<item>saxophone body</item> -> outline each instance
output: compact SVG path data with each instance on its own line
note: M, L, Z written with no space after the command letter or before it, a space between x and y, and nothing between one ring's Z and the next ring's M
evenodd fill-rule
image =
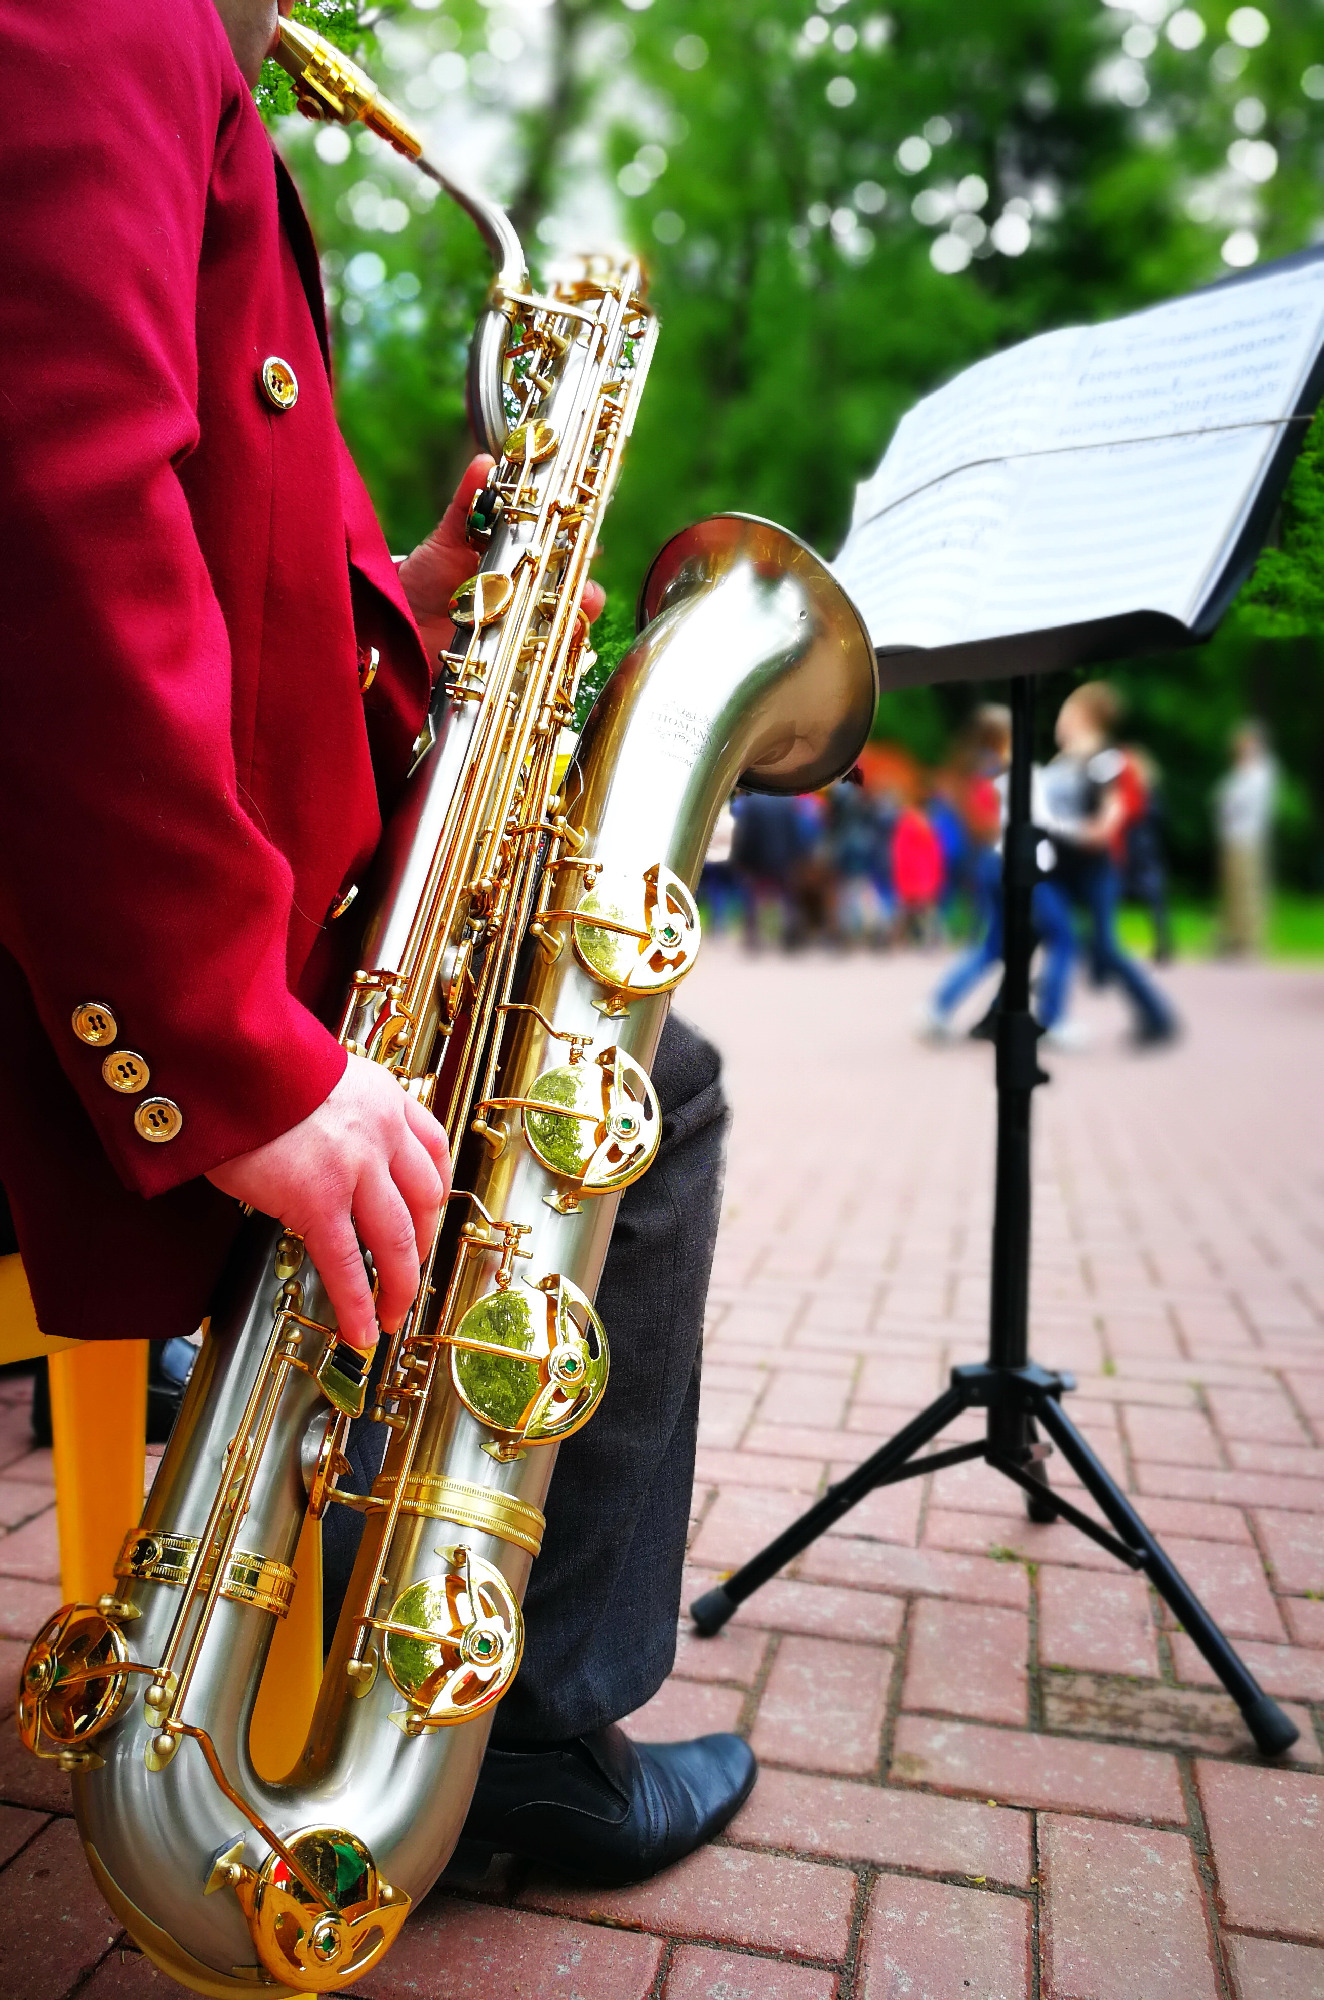
M72 1772L78 1826L100 1891L141 1948L176 1980L205 1994L337 1993L375 1965L448 1861L466 1815L495 1706L519 1667L522 1591L539 1546L556 1451L610 1392L608 1338L591 1305L621 1192L653 1159L661 1115L647 1075L669 1002L700 944L694 889L718 810L737 782L790 793L823 784L852 764L873 717L874 655L853 608L811 550L771 523L722 515L675 536L654 563L641 596L642 635L595 704L567 767L567 726L592 651L578 601L657 333L636 264L590 260L533 296L505 218L481 211L501 271L476 339L470 408L499 465L470 522L481 562L456 604L457 632L406 796L383 841L361 966L345 999L341 1039L386 1066L448 1124L456 1157L455 1188L414 1303L370 1394L300 1241L258 1215L247 1220L219 1291L182 1411L110 1590L96 1605L64 1607L33 1642L20 1689L24 1741ZM363 1537L308 1734L279 1777L257 1771L249 1726L277 1622L289 1609L300 1532L335 1504L363 1515ZM347 112L344 60L286 22L286 55L307 100L309 75L330 77L318 114L395 119L362 76ZM368 1494L347 1489L346 1426L363 1411L388 1435L384 1466Z

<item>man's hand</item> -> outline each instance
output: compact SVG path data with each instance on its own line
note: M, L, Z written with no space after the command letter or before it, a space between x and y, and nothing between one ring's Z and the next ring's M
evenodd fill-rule
M488 455L479 455L468 465L454 497L439 524L400 566L399 576L431 660L450 645L454 629L447 610L452 594L477 571L480 559L465 537L466 521L473 498L486 484L494 462ZM600 614L606 597L599 583L588 582L581 603L590 622Z
M451 1182L449 1148L443 1126L378 1065L351 1053L343 1076L323 1103L298 1125L271 1141L210 1171L206 1177L224 1192L275 1218L302 1237L326 1288L342 1337L357 1348L372 1349L380 1327L390 1334L399 1326L418 1288L421 1265L431 1245ZM376 1316L356 1233L374 1259L379 1285Z

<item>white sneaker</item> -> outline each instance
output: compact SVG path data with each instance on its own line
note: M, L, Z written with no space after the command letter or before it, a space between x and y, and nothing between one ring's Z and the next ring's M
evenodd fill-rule
M1083 1023L1065 1018L1046 1031L1041 1039L1050 1047L1067 1052L1077 1053L1092 1048L1095 1039L1092 1031Z
M949 1019L930 1004L926 1004L917 1019L915 1025L915 1034L922 1040L937 1044L945 1044L956 1040L956 1031Z

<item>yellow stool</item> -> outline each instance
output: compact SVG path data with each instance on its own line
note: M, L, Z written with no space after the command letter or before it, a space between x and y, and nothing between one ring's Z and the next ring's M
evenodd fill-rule
M66 1602L93 1602L113 1585L114 1564L126 1535L140 1520L144 1497L148 1351L146 1340L73 1342L45 1338L41 1333L19 1256L0 1257L0 1364L48 1356L62 1596ZM302 1745L321 1679L322 1582L320 1532L310 1521L301 1534L295 1565L299 1580L287 1618L278 1622L255 1711L251 1737L252 1754L263 1776L283 1777Z

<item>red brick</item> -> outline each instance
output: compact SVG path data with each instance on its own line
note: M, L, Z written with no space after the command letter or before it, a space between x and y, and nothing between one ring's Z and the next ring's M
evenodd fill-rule
M8 1468L31 1453L33 1444L31 1417L31 1391L29 1387L17 1400L0 1406L0 1465Z
M782 1640L759 1705L751 1741L759 1757L811 1770L864 1775L877 1765L892 1654L876 1648L849 1644L828 1638L788 1637Z
M937 1600L920 1601L914 1606L901 1705L910 1710L929 1710L1024 1726L1027 1721L1027 1680L1028 1620L1025 1614L998 1607Z
M729 1829L729 1837L740 1843L772 1846L830 1858L938 1874L966 1874L1017 1887L1027 1887L1031 1876L1030 1815L985 1804L764 1768L751 1797Z
M841 1425L850 1391L849 1379L829 1374L813 1365L774 1369L759 1407L760 1423L824 1426L834 1429Z
M1238 2000L1324 2000L1324 1951L1286 1942L1229 1935L1226 1944Z
M1166 1552L1223 1631L1231 1637L1282 1642L1287 1635L1257 1551L1177 1538L1164 1543ZM1173 1622L1165 1607L1164 1622Z
M1324 1600L1289 1597L1278 1599L1279 1607L1288 1622L1293 1638L1302 1645L1324 1648Z
M837 1990L836 1974L742 1954L728 1953L702 1946L683 1946L677 1951L664 1990L665 2000L834 2000Z
M883 1544L825 1537L809 1549L801 1560L802 1573L809 1580L841 1583L893 1593L915 1593L1024 1609L1028 1603L1028 1583L1024 1570L1018 1565Z
M462 1902L434 1894L408 1922L395 1945L377 1969L355 1985L353 1993L374 2000L471 2000L478 1993L538 2000L645 2000L655 1981L663 1950L660 1940L573 1922L550 1919L521 1910Z
M1142 1577L1115 1570L1110 1574L1093 1574L1049 1565L1039 1573L1039 1656L1042 1664L1153 1678L1160 1674L1148 1586Z
M917 1541L924 1494L922 1480L915 1479L879 1489L869 1494L828 1530L829 1534L913 1545ZM839 1480L849 1467L834 1463L829 1470L831 1481Z
M700 1447L696 1456L696 1479L721 1485L742 1485L796 1492L802 1496L801 1504L806 1507L816 1495L822 1483L824 1467L821 1460L791 1458L715 1447Z
M70 1781L51 1760L38 1760L22 1746L12 1720L0 1723L0 1800L36 1810L67 1814L72 1810Z
M52 1506L52 1490L49 1485L0 1477L0 1525L10 1530Z
M1276 1512L1260 1509L1255 1512L1254 1521L1267 1555L1277 1587L1288 1593L1324 1592L1324 1518L1292 1512Z
M743 1443L752 1451L794 1457L827 1460L837 1458L855 1465L867 1458L885 1442L885 1435L787 1424L767 1424L756 1420Z
M1273 1931L1317 1942L1324 1940L1324 1901L1319 1888L1324 1876L1324 1780L1276 1769L1240 1767L1201 1760L1195 1767L1211 1841L1221 1903L1226 1922L1239 1928Z
M1024 1562L1054 1563L1092 1570L1116 1570L1117 1560L1068 1523L1034 1524L1022 1514L945 1510L931 1507L926 1519L922 1546L989 1555L995 1550L1003 1561L1011 1555Z
M1040 1856L1044 1903L1041 1933L1043 1956L1043 2000L1219 2000L1219 1982L1211 1958L1207 1922L1189 1841L1182 1835L1089 1820L1045 1815L1040 1822Z
M622 1726L633 1739L640 1742L675 1742L718 1731L731 1731L737 1729L745 1695L740 1689L728 1686L699 1684L687 1680L668 1679L648 1702L625 1718Z
M1126 1410L1126 1426L1134 1455L1139 1460L1172 1465L1220 1467L1224 1462L1209 1420L1198 1410L1156 1410L1151 1408L1131 1407Z
M47 1815L15 1807L0 1805L0 1868L4 1867L47 1823Z
M875 1885L861 1945L862 2000L965 2000L1023 2000L1029 1991L1030 1911L1029 1903L981 1890L883 1875Z
M1137 1490L1141 1495L1196 1499L1239 1507L1274 1508L1310 1514L1324 1509L1324 1492L1317 1481L1249 1472L1145 1463L1139 1467Z
M59 1551L55 1509L52 1504L42 1513L0 1538L0 1575L47 1582L59 1582Z
M704 1389L701 1400L699 1436L703 1445L730 1448L738 1445L751 1417L756 1399L751 1391L729 1391Z
M1252 1537L1243 1514L1237 1508L1222 1503L1147 1496L1144 1501L1142 1511L1146 1523L1160 1538L1179 1537L1250 1545Z
M1244 1640L1238 1642L1237 1652L1267 1693L1283 1698L1324 1703L1324 1650L1302 1648ZM1188 1635L1174 1632L1171 1642L1178 1679L1194 1685L1216 1686L1221 1684Z
M78 2000L178 2000L187 1990L136 1951L121 1945L104 1960L88 1984L79 1990Z
M742 1625L730 1625L710 1638L700 1637L686 1618L678 1631L676 1660L673 1672L677 1677L692 1681L735 1683L743 1687L751 1686L759 1673L768 1644L766 1634Z
M21 1644L25 1654L28 1644L39 1629L60 1606L63 1600L59 1585L7 1578L0 1574L0 1635Z
M856 1393L858 1402L898 1406L917 1411L935 1397L943 1386L943 1373L935 1359L905 1358L889 1353L868 1358L861 1371Z
M1182 1823L1186 1816L1173 1756L1141 1749L904 1715L898 1721L891 1777L897 1782L928 1785L936 1789L1026 1806L1099 1813L1120 1818Z
M689 1552L695 1562L729 1570L741 1566L803 1512L808 1498L783 1491L767 1491L750 1486L734 1486L720 1491Z
M843 1639L880 1644L894 1643L900 1636L904 1612L902 1600L865 1590L832 1587L777 1577L753 1594L734 1614L733 1625L819 1636L826 1632ZM711 1574L694 1578L694 1591L687 1590L685 1602L717 1580Z
M561 1886L544 1876L528 1886L519 1900L526 1905L574 1917L589 1917L617 1924L828 1961L839 1961L846 1951L856 1880L848 1870L784 1857L752 1853L727 1846L707 1846L647 1883L620 1890L582 1890Z
M0 1875L0 1928L5 2000L62 2000L89 1973L119 1935L119 1927L92 1885L77 1830L71 1820L61 1819L50 1823Z

